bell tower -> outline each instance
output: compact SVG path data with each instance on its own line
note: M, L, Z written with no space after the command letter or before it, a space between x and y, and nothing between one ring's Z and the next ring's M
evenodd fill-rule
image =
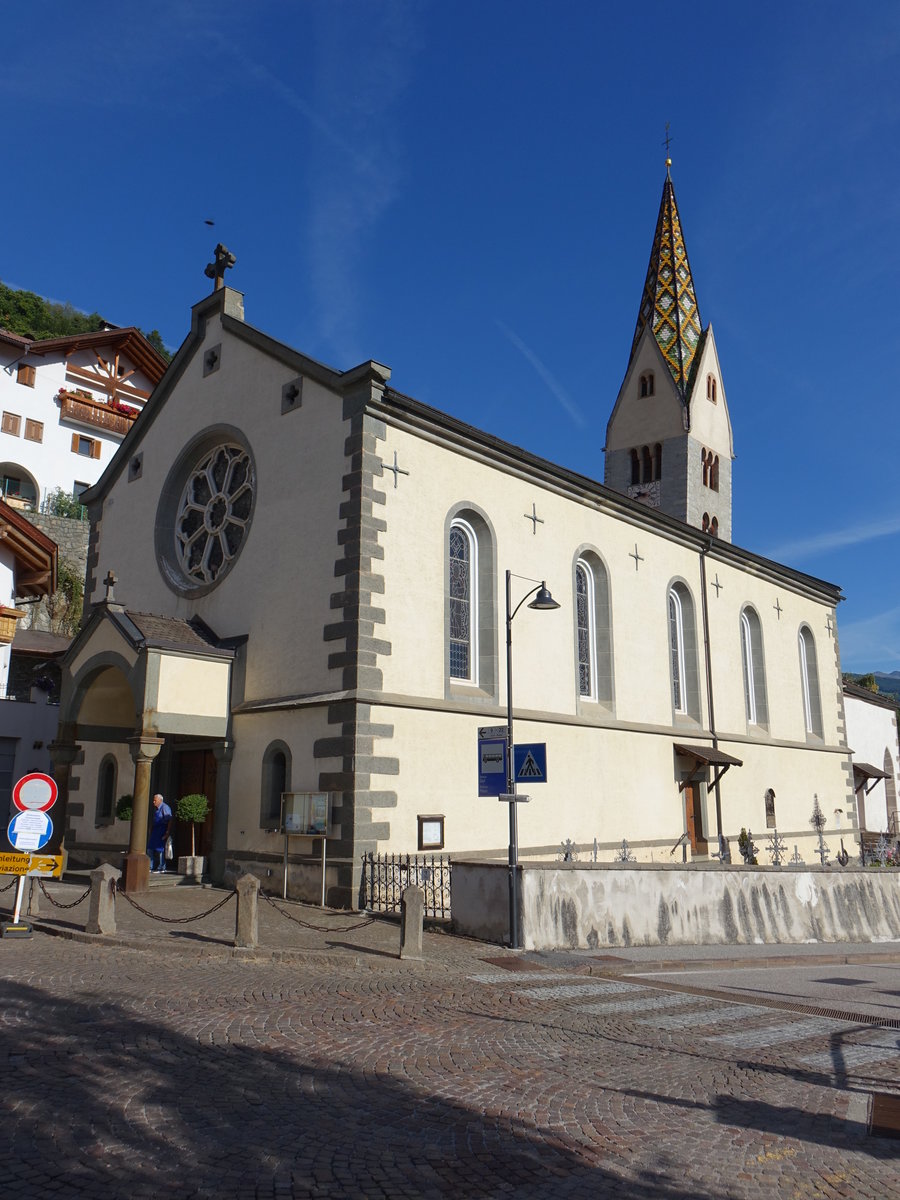
M725 540L732 539L732 429L711 325L703 328L671 176L671 159L667 159L665 181L627 369L607 427L604 480L607 486Z

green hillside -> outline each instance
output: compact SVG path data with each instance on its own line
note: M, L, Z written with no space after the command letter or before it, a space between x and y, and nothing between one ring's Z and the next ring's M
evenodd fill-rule
M50 302L30 291L12 289L0 282L0 326L11 332L36 339L45 339L96 331L104 327L104 319L96 312L88 314L81 312L71 305ZM150 343L168 362L172 356L166 348L158 331L154 329L148 333L141 331Z

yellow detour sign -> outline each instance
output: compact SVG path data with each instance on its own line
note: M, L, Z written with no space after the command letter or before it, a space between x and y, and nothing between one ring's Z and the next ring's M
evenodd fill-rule
M51 877L61 877L63 870L63 855L50 855L38 853L0 853L0 874Z

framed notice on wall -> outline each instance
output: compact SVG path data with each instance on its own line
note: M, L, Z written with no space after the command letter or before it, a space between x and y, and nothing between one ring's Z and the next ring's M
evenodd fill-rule
M332 824L332 795L327 792L295 792L282 794L282 828L285 835L299 836L327 837L331 835Z

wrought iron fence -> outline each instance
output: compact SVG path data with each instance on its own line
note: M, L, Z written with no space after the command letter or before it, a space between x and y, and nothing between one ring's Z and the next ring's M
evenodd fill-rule
M423 889L425 896L425 916L449 920L451 913L450 897L451 865L449 857L440 855L380 854L370 852L363 855L364 904L366 911L386 913L399 913L402 893L406 887L415 885Z

